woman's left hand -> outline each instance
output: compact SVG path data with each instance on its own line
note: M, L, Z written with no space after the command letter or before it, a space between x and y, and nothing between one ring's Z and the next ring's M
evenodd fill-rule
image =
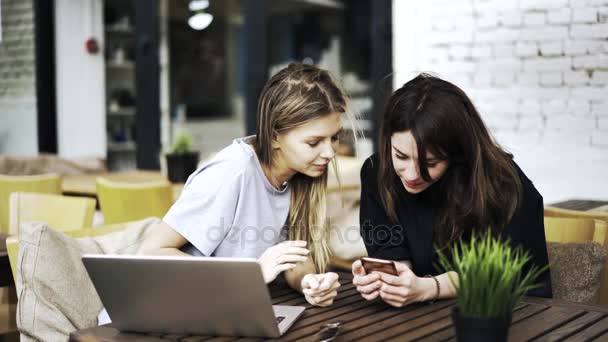
M338 279L338 274L333 272L327 272L329 273L317 274L308 274L302 278L301 285L302 291L306 299L310 304L323 307L331 305L337 295L337 290L340 286Z
M379 289L379 297L388 304L395 307L402 307L409 304L426 300L427 293L429 293L429 285L435 286L434 281L430 278L423 278L417 277L411 269L406 265L399 262L394 262L399 276L394 276L386 273L378 272L383 283ZM434 283L428 283L427 279Z

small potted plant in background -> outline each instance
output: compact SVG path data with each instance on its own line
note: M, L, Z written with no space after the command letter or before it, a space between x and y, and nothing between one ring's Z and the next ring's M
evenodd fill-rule
M446 271L455 271L458 275L458 279L449 278L457 290L456 305L452 312L452 317L458 341L507 341L513 310L528 290L541 286L535 283L541 273L545 271L547 266L542 268L533 265L526 273L523 268L530 260L530 255L520 247L512 248L508 241L504 241L494 238L488 233L478 238L473 235L470 243L460 242L450 249L451 260L443 252L438 251L440 266Z
M193 151L192 148L193 142L191 137L185 133L180 133L176 139L169 153L166 154L167 169L169 181L176 183L184 183L190 174L196 170L199 159L199 155L198 151Z

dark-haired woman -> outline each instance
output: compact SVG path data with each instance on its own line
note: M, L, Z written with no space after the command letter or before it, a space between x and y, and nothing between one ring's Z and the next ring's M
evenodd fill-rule
M430 75L421 74L396 91L388 101L380 132L379 151L364 163L361 173L362 188L360 217L361 231L369 256L396 261L398 276L374 272L367 275L359 260L352 264L353 282L362 296L370 301L378 297L397 308L414 302L453 297L457 293L449 279L449 275L438 270L435 248L445 249L461 239L469 239L471 234L491 230L493 234L509 239L514 246L521 245L532 257L526 268L536 265L542 267L548 264L544 230L542 197L514 161L512 156L497 145L467 95L455 85ZM550 273L547 269L538 281L542 284L527 295L552 297Z

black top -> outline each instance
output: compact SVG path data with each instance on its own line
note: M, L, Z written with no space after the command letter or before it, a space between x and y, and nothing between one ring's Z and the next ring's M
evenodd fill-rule
M401 183L395 184L398 194L398 204L396 210L398 222L392 222L382 205L377 188L378 156L374 155L366 160L361 171L361 182L362 186L360 215L361 233L369 256L391 260L409 260L412 264L414 273L418 276L442 274L436 267L438 260L433 244L433 229L437 215L438 207L436 199L440 181L432 185L420 194L413 195L408 193ZM532 183L516 164L523 188L522 203L510 221L501 232L503 238L509 238L514 246L520 245L529 252L532 258L525 271L533 264L542 267L548 264L545 235L544 230L543 199ZM550 273L547 269L538 280L543 286L529 291L528 295L551 298L552 292Z

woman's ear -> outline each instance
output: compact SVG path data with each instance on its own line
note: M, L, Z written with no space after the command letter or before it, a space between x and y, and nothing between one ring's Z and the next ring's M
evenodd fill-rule
M271 146L273 150L276 149L280 149L281 144L280 143L280 137L278 134L274 133L273 136L271 143Z

